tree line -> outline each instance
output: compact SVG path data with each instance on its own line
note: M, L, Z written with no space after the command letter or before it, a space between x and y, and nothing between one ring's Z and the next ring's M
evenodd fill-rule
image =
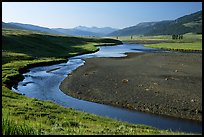
M179 35L173 34L172 37L172 39L183 39L183 35Z

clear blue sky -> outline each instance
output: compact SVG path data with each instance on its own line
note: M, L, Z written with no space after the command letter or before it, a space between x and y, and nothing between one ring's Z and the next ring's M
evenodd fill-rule
M173 20L179 17L202 10L202 2L2 2L2 21L7 22L16 22L37 25L45 27L54 28L70 28L75 27L80 25L90 27L94 26L101 27L107 27L122 28L135 25L141 22L157 21L166 20Z

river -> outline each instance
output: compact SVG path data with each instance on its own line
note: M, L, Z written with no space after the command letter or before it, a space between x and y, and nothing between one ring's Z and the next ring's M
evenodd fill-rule
M11 89L14 91L20 93L28 97L35 98L42 100L49 100L58 104L65 107L70 107L74 109L98 115L110 117L118 120L125 121L130 123L139 124L143 124L155 127L159 129L163 129L167 130L168 129L174 131L180 131L196 133L202 133L202 126L201 122L197 122L193 121L167 117L140 112L135 111L122 108L119 108L101 104L82 100L77 99L67 95L62 92L59 88L60 84L72 71L76 69L80 66L85 64L84 59L88 58L101 57L125 57L127 52L170 52L157 49L147 48L140 44L121 44L123 45L111 46L106 46L98 47L100 50L97 52L89 54L81 55L69 58L68 62L49 66L44 66L31 68L29 72L23 74L25 78L24 80L18 83L19 84Z

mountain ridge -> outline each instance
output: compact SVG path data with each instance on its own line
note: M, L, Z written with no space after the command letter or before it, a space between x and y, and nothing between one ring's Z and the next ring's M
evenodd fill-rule
M73 28L66 29L64 28L51 28L43 27L36 25L20 23L12 22L7 23L3 22L2 23L2 28L7 28L22 29L35 31L51 33L52 34L59 34L66 35L71 36L69 35L76 36L103 36L107 34L116 30L118 30L117 29L109 27L101 27L103 28L96 27L92 27L80 26Z
M155 22L143 22L138 24L134 26L127 27L111 33L106 36L120 36L139 35L166 35L179 34L183 34L191 32L196 33L202 33L202 10L188 15L185 15L174 20L167 20Z
M151 22L143 22L136 24L138 25L128 27L121 29L117 29L109 27L101 27L101 28L93 26L94 27L79 26L72 28L64 29L66 28L48 28L30 24L17 23L13 22L8 23L2 22L2 28L8 28L23 29L35 31L45 32L53 34L59 34L71 36L95 36L99 37L104 36L120 36L141 35L153 35L151 36L158 35L164 35L181 34L190 33L188 32L202 34L202 10L188 15L185 15L174 20L167 20Z

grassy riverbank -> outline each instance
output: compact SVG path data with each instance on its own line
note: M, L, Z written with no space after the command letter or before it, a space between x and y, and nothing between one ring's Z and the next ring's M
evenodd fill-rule
M146 47L157 48L165 49L170 50L187 51L202 51L202 34L195 34L190 33L183 35L183 39L173 40L171 35L150 36L131 36L133 37L129 36L118 37L118 40L120 40L124 42L124 43L141 44L145 44ZM117 38L115 37L110 37L115 39Z
M202 35L200 34L185 34L183 39L181 40L171 40L171 42L162 42L154 44L145 44L146 47L157 48L170 50L183 51L187 51L185 52L189 51L191 52L192 51L196 51L196 52L200 51L201 53L202 49Z
M3 134L8 132L9 128L12 132L16 131L17 134L20 129L13 126L17 125L20 127L26 127L22 134L30 133L39 134L71 134L71 135L75 134L79 134L83 135L88 134L182 134L184 133L179 133L162 130L160 130L143 125L134 125L116 121L109 118L102 117L94 115L73 110L70 108L64 108L51 102L47 101L42 101L35 99L28 98L24 96L14 93L8 89L3 86L2 89L3 90L2 97L2 104L3 108L2 109L3 113L2 124L3 129L2 130ZM16 124L14 125L9 125L4 121L10 121Z
M66 61L65 57L97 51L96 45L106 44L109 43L120 44L120 41L108 39L104 39L82 38L53 35L28 31L8 29L3 29L2 32L2 94L2 134L56 134L83 134L81 135L90 134L186 134L179 132L173 132L164 130L160 130L143 125L137 125L121 122L108 118L97 116L95 115L77 111L70 108L65 108L53 103L49 101L43 101L26 97L20 94L13 92L10 88L19 81L23 79L22 75L20 73L24 72L29 68L34 66L45 65Z
M202 51L202 42L195 42L191 43L165 43L153 44L145 45L146 47L157 48L170 50L185 51Z
M3 52L6 51L18 53L22 53L32 57L60 57L71 56L84 53L93 52L97 50L96 45L111 44L121 44L121 42L117 40L111 39L89 38L75 37L71 37L60 35L53 35L45 33L41 33L32 31L21 30L9 29L4 29L3 27L2 34L2 48Z
M188 33L183 35L183 39L181 39L173 40L171 35L166 35L150 36L132 36L132 39L131 36L122 36L118 37L118 40L129 43L135 43L135 44L139 43L139 44L143 43L143 44L152 42L153 43L155 42L160 43L164 41L170 43L182 43L186 42L190 43L191 42L202 41L202 34L198 34ZM117 39L117 37L105 37L108 38Z

